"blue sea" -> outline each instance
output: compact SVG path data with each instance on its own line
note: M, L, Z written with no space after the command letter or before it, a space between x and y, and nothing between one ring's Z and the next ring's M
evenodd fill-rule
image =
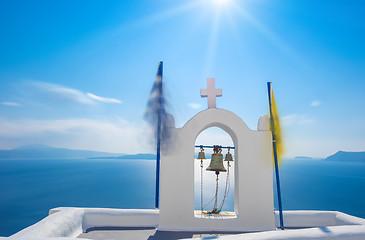
M150 160L104 160L70 159L66 160L54 159L52 160L0 160L0 236L8 236L40 220L48 215L49 209L62 206L77 207L139 208L154 208L155 188L155 162ZM365 218L365 164L357 163L332 162L317 160L286 160L281 166L280 171L283 206L284 210L337 210L353 215ZM233 209L233 193L225 203L224 209L228 210ZM200 198L196 196L195 201L197 210L200 205Z

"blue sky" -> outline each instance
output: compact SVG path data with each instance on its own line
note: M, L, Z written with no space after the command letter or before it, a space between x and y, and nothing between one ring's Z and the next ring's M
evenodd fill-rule
M339 150L352 151L365 151L365 109L364 105L365 75L365 2L352 0L231 0L131 1L32 1L2 0L0 7L0 149L8 149L26 144L47 144L51 146L125 153L152 152L147 125L142 119L159 61L164 61L164 79L172 112L178 127L207 107L207 100L200 97L200 88L206 88L206 78L216 77L216 88L223 88L223 97L217 99L217 107L232 111L242 118L251 129L256 129L258 118L268 112L266 81L272 81L283 124L287 157L300 156L325 157ZM220 141L231 141L220 131L208 131L204 139L216 139Z

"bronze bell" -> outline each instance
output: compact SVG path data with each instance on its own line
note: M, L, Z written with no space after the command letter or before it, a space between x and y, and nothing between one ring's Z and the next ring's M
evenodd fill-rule
M203 160L201 159L206 159L204 151L204 150L201 146L201 150L198 155L198 157L197 159Z
M228 151L225 157L225 160L223 161L229 161L227 162L233 161L233 159L231 153L229 152L230 150L230 148L228 148Z
M229 161L227 162L233 161L232 155L228 152L225 157L225 160L223 161Z
M220 148L218 151L218 146L214 146L214 152L211 157L211 161L210 164L206 170L209 171L221 172L225 172L227 171L224 166L223 163L223 156L221 153L222 150Z
M198 159L206 159L205 154L204 152L199 152L197 160Z

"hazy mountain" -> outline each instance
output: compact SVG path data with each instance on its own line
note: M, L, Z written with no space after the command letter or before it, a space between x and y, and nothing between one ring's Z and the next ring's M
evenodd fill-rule
M15 148L11 150L0 150L0 159L56 159L73 158L77 158L104 157L109 157L121 155L122 154L102 152L83 150L74 150L62 148L54 148L46 145L34 144L32 145L27 145Z
M155 160L157 155L153 154L142 154L126 155L118 153L113 153L93 151L83 150L75 150L63 148L54 148L46 145L34 144L32 145L27 145L15 148L11 150L0 150L0 159L63 159L67 158L69 159L76 158L105 159L140 159ZM338 152L324 159L324 160L329 161L361 162L365 162L365 152L352 152L338 151ZM312 159L307 157L299 156L295 159ZM206 154L206 158L211 158L210 154ZM194 157L197 158L197 152Z
M338 152L324 159L324 160L332 161L336 161L353 162L361 162L365 163L365 152L352 152L338 151Z

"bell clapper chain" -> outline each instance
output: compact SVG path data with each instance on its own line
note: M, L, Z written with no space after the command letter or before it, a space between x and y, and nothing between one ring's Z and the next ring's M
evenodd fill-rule
M203 159L199 159L201 160L200 164L201 170L201 214L203 214ZM201 152L205 153L204 152L204 150L202 146L201 148Z
M215 173L217 177L216 178L216 188L215 197L214 197L215 199L213 209L210 213L216 214L220 212L219 211L217 207L218 194L218 190L219 186L218 187L219 177L219 171L216 171Z
M230 163L230 161L234 161L233 160L230 153L230 147L228 147L228 152L227 152L225 161L227 161L227 172L226 183L224 195L223 199L220 205L219 212L221 211L225 201L228 195L230 188L230 171L229 171L231 166Z
M219 184L219 175L220 171L226 171L224 167L223 167L223 163L222 154L221 155L222 150L220 147L216 146L215 145L213 152L214 150L214 154L212 156L212 160L211 165L214 157L218 158L218 160L216 163L219 165L217 166L212 167L208 170L215 170L216 178L216 190L214 198L214 203L213 210L207 213L212 214L217 214L221 211L217 208ZM223 168L222 168L220 168L219 164L220 166L221 163Z
M198 158L196 159L200 159L201 175L201 212L203 215L203 208L204 210L203 203L203 159L206 159L203 146L200 146L200 151L198 155Z

